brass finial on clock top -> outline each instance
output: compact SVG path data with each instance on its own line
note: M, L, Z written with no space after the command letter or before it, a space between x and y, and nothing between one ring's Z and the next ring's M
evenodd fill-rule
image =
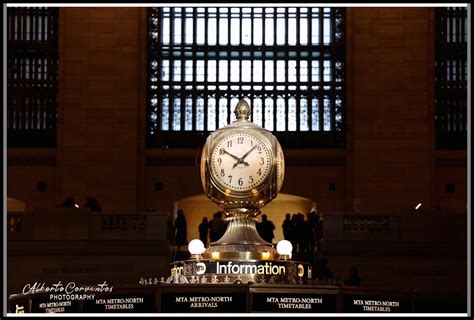
M222 238L212 243L203 255L216 260L223 259L249 259L268 260L276 258L278 254L272 244L265 241L259 236L255 225L261 208L274 199L281 188L284 176L284 155L278 140L271 132L250 121L251 109L248 103L244 100L239 100L234 111L236 118L234 122L210 134L203 148L201 159L201 180L204 191L208 197L222 208L228 225L227 229Z

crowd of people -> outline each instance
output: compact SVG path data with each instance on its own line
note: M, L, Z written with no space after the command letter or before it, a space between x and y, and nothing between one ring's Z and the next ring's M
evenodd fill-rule
M314 210L306 214L306 219L302 213L286 214L285 218L282 225L284 239L290 241L293 246L293 252L298 253L311 253L320 248L320 243L322 236L322 214ZM227 223L223 217L223 213L219 211L213 214L213 218L209 221L207 217L204 217L198 227L200 240L204 243L206 248L209 244L218 240L223 236L227 228ZM173 230L169 238L171 243L177 246L183 246L187 245L187 230L186 219L183 210L179 208L175 221L170 220L169 229ZM273 243L275 226L273 222L269 220L266 214L262 214L261 221L256 224L256 228L259 234L266 242Z
M292 216L290 213L286 213L282 226L284 239L290 241L293 246L293 252L298 253L313 253L315 250L320 251L320 246L322 237L323 227L322 221L323 219L323 215L314 210L306 214L306 219L302 213L294 213Z
M285 218L281 226L282 227L284 239L290 241L293 246L293 253L308 254L317 256L320 251L320 246L323 233L323 214L314 210L304 215L301 213L286 213ZM227 223L223 217L223 213L219 211L213 214L213 217L209 222L207 217L204 217L198 227L199 236L205 247L221 238L224 234L227 228ZM186 219L183 210L179 208L175 221L170 220L169 228L174 231L170 235L170 242L176 246L178 252L180 247L188 245ZM273 222L269 220L266 214L262 214L261 221L255 225L259 234L266 242L273 243L275 226ZM313 262L317 265L316 278L320 280L334 280L335 276L329 266L327 258L325 257ZM356 286L360 286L361 282L357 268L355 266L351 266L347 273L345 273L342 280L345 285Z

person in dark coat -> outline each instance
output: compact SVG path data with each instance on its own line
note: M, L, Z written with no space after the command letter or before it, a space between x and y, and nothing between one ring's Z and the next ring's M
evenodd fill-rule
M208 241L208 234L209 226L207 217L203 217L202 221L198 228L200 237L200 240L204 243L204 247L207 247Z
M355 266L351 266L350 271L349 277L345 280L344 281L344 285L353 286L361 286L361 280L357 269Z
M178 212L177 217L175 221L175 227L176 231L175 238L175 245L178 246L178 252L180 246L184 246L187 245L187 228L186 221L184 213L182 209L179 209Z
M262 222L257 225L257 230L262 238L264 240L270 243L272 243L272 241L274 237L274 233L273 231L275 228L274 224L269 220L267 219L267 215L263 213L262 218Z
M327 258L323 257L320 262L320 266L318 274L318 279L321 280L327 280L334 279L334 277L333 273L329 267Z
M291 217L290 213L286 213L285 218L282 225L284 239L286 240L290 240L291 226L292 222L291 221Z

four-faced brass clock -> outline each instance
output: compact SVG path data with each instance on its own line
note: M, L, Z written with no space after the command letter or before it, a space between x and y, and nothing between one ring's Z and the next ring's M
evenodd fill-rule
M211 199L224 208L253 208L257 209L262 207L276 196L283 183L284 171L284 158L280 145L275 137L267 130L249 121L250 109L245 100L240 100L235 111L237 120L230 124L214 132L209 136L203 149L201 160L201 178L204 190Z

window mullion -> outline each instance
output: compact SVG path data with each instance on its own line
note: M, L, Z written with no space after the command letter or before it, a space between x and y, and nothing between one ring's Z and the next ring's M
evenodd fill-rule
M227 77L228 75L227 82L227 88L226 92L227 98L227 123L230 123L231 119L231 90L230 85L231 81L231 52L232 48L231 41L231 24L232 16L231 7L229 7L228 10L228 29L227 56Z
M274 55L273 53L274 69L274 73L272 90L273 102L274 100L273 107L273 130L276 131L277 129L277 113L278 107L277 102L278 95L276 90L277 82L277 57L278 53L277 38L277 8L275 7L273 8L274 30L275 30L273 36L274 36L273 47Z

